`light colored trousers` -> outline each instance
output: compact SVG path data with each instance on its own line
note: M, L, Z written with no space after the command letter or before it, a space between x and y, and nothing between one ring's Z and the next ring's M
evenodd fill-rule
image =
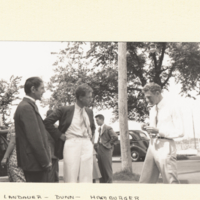
M178 178L177 172L176 155L176 146L174 140L165 139L151 138L148 150L143 167L141 175L139 182L142 183L156 183L158 180L160 172L164 183L179 183Z
M83 183L92 183L93 177L93 147L92 143L89 138L72 138L65 141L63 153L64 161L64 182L69 183L78 183L76 182Z

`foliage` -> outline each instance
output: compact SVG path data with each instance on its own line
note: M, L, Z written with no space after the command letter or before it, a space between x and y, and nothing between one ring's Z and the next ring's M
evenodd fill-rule
M199 95L200 91L200 56L199 43L173 43L159 42L155 43L149 42L129 42L127 45L127 75L128 81L127 85L128 97L128 118L132 120L141 121L147 116L148 112L146 108L147 104L141 91L142 87L148 82L153 81L159 84L164 89L168 89L170 79L174 77L177 83L181 83L181 94L191 97L194 89ZM57 53L57 60L54 64L55 68L55 75L53 76L48 84L48 89L52 92L52 96L50 100L46 102L50 107L57 106L61 104L71 104L74 100L73 94L77 85L83 82L88 83L94 90L94 106L100 109L105 108L113 108L116 118L118 118L118 69L117 65L118 61L118 42L66 42L66 48Z
M11 123L6 121L10 115L10 106L15 105L14 102L14 101L19 99L19 97L17 95L19 94L19 90L21 87L20 85L19 87L20 80L21 82L21 77L16 76L18 77L11 76L11 77L8 83L7 81L1 79L0 82L0 114L2 114L2 119L5 126L7 126Z

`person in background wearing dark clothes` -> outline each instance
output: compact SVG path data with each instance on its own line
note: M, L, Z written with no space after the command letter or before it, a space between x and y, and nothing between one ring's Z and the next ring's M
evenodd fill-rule
M35 103L36 100L41 100L42 95L45 91L43 81L38 77L33 77L28 79L27 79L25 83L24 88L26 95L22 101L21 101L16 110L14 118L15 122L16 138L16 146L18 166L22 168L27 182L49 182L49 170L50 172L52 167L49 143L48 138L48 133L46 130L36 104Z
M25 177L23 171L20 167L17 166L17 160L16 149L15 134L15 130L14 125L10 125L12 126L8 129L4 130L0 130L0 134L3 133L7 133L7 139L9 143L3 158L1 162L2 167L7 166L7 170L8 176L10 182L26 182Z
M93 149L93 183L99 182L99 180L101 177L101 175L97 161L97 154L94 148ZM93 137L93 141L92 139L94 145L94 135Z
M49 182L59 182L59 166L58 162L59 160L55 155L55 142L53 138L52 138L50 134L48 134L49 142L51 150L52 167L52 169L50 172L49 170ZM48 110L46 114L46 118L47 117L52 113L53 113L53 110ZM57 127L56 125L53 126Z
M114 142L119 139L118 138L117 134L115 133L111 127L104 124L104 116L100 114L95 116L97 124L98 124L99 128L99 137L97 145L98 163L100 171L102 176L100 179L100 183L112 183L113 172L112 171L112 156L114 148Z

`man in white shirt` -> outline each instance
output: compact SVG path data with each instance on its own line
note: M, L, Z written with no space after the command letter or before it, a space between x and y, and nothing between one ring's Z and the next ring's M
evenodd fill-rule
M55 147L55 154L59 159L63 159L64 167L64 182L71 183L92 183L93 161L93 145L91 139L95 131L95 127L93 115L93 111L87 107L91 105L92 99L92 95L93 89L86 84L83 84L78 86L75 92L76 97L76 101L75 105L67 106L63 106L57 109L47 117L44 121L46 128L50 134L54 139L56 144ZM57 129L54 125L56 121L59 121L59 126Z
M150 112L150 126L143 125L142 128L148 132L151 137L149 146L145 161L143 167L139 183L156 183L159 177L160 172L164 183L179 183L177 174L176 153L176 145L173 139L183 137L184 133L183 129L183 125L180 111L176 106L164 99L161 93L161 88L158 84L154 83L148 83L143 87L143 92L148 103L153 106Z

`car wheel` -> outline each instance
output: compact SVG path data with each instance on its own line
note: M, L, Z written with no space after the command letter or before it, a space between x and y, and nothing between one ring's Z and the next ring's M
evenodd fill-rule
M140 155L138 151L136 150L131 150L131 155L132 161L137 162L135 161L139 161L140 157Z

